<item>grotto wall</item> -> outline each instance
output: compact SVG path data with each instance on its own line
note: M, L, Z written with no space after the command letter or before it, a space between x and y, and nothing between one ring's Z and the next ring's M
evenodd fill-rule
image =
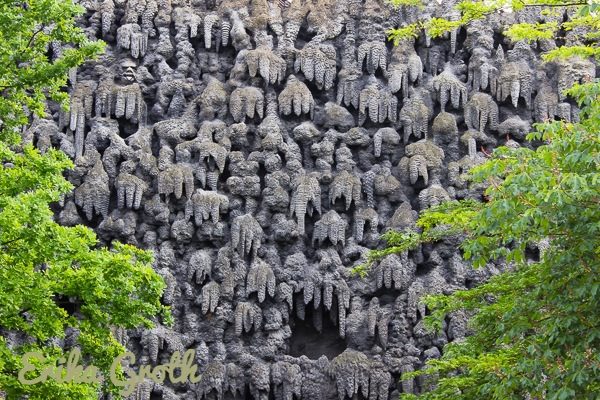
M88 11L79 21L89 35L107 41L106 55L70 74L71 111L67 114L50 104L48 118L36 120L25 136L43 150L55 145L74 158L77 167L67 175L77 189L60 206L57 219L65 225L83 224L93 227L105 244L118 240L156 251L156 269L168 283L163 302L172 306L176 324L171 328L158 324L153 330L116 332L121 342L139 356L138 363L167 363L173 351L194 349L203 379L198 383L157 385L147 381L138 387L131 399L331 399L351 397L386 400L404 392L419 392L426 383L398 380L400 373L420 368L427 359L439 357L443 344L466 336L465 315L452 315L438 336L426 332L421 321L427 310L419 301L421 294L446 292L476 284L502 267L491 264L482 270L472 270L462 261L452 240L408 254L386 256L364 279L349 275L368 249L380 246L379 236L388 229L412 229L419 211L448 199L481 198L481 187L469 188L462 175L498 145L520 145L532 122L555 118L576 119L577 109L560 94L563 87L595 76L595 66L587 61L541 64L538 53L556 46L556 42L510 43L499 34L504 23L545 19L535 7L518 14L506 13L451 33L446 39L434 40L424 36L395 45L386 40L386 30L425 16L452 16L452 2L433 2L424 9L408 8L393 9L382 0L79 0Z

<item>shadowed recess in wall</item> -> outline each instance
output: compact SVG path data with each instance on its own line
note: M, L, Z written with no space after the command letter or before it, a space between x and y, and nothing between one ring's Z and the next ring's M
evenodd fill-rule
M331 320L329 315L321 316L322 320L320 332L315 326L313 322L315 311L309 308L307 310L304 321L295 316L290 323L292 334L289 343L290 348L288 353L292 356L297 357L304 355L311 359L316 360L323 355L331 360L343 352L346 348L346 342L337 335L337 328Z

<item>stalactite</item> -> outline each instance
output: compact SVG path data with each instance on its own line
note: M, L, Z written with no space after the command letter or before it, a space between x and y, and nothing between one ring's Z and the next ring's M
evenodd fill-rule
M290 204L290 216L296 214L300 234L304 234L305 230L304 225L304 220L306 213L312 214L313 209L320 213L321 213L321 191L319 183L315 177L307 176L300 176L294 184L295 187Z
M300 116L302 114L310 114L312 120L313 117L314 107L314 100L312 95L307 86L292 75L288 79L285 89L279 94L279 104L283 115L289 115L293 112L296 116Z
M261 243L263 235L263 230L260 225L253 216L249 214L246 214L235 218L232 224L232 246L236 249L240 255L247 255L252 251L253 256L256 256L257 251L261 247Z
M294 65L295 71L303 73L307 80L315 82L318 88L328 90L333 86L336 74L336 52L334 46L312 42L307 44L304 48L297 53Z
M335 177L331 185L329 193L329 201L333 204L338 198L345 197L345 202L346 210L349 209L353 200L355 205L360 205L361 201L361 183L359 178L350 174L348 171L343 171Z
M220 294L220 287L218 283L214 281L212 281L202 287L202 311L204 315L208 312L214 313L219 302Z
M259 301L261 303L265 300L267 292L270 297L274 297L275 293L276 283L274 274L271 268L267 263L257 257L250 267L247 279L246 290L248 294L255 292L257 292Z

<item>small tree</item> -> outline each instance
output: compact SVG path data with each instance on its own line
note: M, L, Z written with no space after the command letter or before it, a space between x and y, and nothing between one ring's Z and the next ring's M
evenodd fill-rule
M46 361L37 365L38 369L25 377L38 377L42 368L57 364L66 351L60 342L80 346L85 362L98 367L106 376L114 358L124 350L111 333L111 328L133 328L141 325L148 326L157 314L170 315L160 301L164 283L151 267L152 254L127 245L115 243L112 249L99 248L95 234L84 226L64 227L57 224L50 207L73 188L61 175L65 169L73 167L72 162L61 152L54 150L41 154L30 145L21 146L19 130L34 114L43 115L48 98L65 104L68 95L63 92L69 70L98 54L104 48L102 43L89 40L75 24L75 18L84 11L70 0L39 0L17 1L8 0L0 5L0 177L0 398L2 393L9 399L97 399L101 389L110 390L110 385L61 383L51 379L35 385L23 385L17 378L22 366L22 355L30 350L44 354Z
M494 13L511 13L531 7L542 8L545 15L553 15L560 18L549 18L548 22L524 23L516 23L507 27L502 34L515 41L524 40L530 42L542 39L552 39L558 37L561 32L572 31L578 29L582 30L577 39L582 43L562 45L542 55L543 59L548 61L576 56L600 58L600 48L597 41L599 36L600 20L600 1L594 0L583 1L573 0L459 0L454 8L456 12L454 18L438 17L430 17L412 22L388 32L389 37L397 46L402 39L411 37L416 38L423 31L432 38L438 38L475 20L481 20ZM393 5L399 7L416 7L422 10L428 2L421 0L387 0ZM566 12L569 16L568 21L563 19Z
M425 319L430 328L440 330L446 314L463 309L471 315L470 324L473 334L463 341L448 344L441 359L429 361L423 370L407 374L403 378L426 376L435 384L432 390L419 396L404 394L402 398L445 399L597 399L600 387L600 243L600 82L574 86L568 92L581 107L580 122L551 121L537 125L527 139L543 144L534 149L498 147L488 161L470 171L469 178L473 183L486 183L485 202L466 200L449 202L422 212L417 223L419 231L389 232L384 235L387 245L384 249L370 251L367 265L389 254L412 250L424 243L433 243L451 236L463 236L462 252L477 268L492 260L500 260L511 267L477 288L457 291L449 295L428 296L423 300L433 313ZM572 29L577 26L586 26L587 44L571 47L563 46L545 55L546 59L575 55L598 56L600 52L594 41L597 35L600 18L595 13L599 5L595 2L533 1L529 4L560 5L576 5L581 7L572 19L556 26L522 24L514 25L505 31L510 38L531 40L552 37L558 29ZM458 6L462 16L457 22L438 19L418 22L390 32L391 38L398 40L425 27L433 37L506 6L516 9L530 5L520 1L462 1ZM540 248L539 261L526 260L527 248ZM397 4L420 3L394 0ZM356 271L366 273L365 265Z

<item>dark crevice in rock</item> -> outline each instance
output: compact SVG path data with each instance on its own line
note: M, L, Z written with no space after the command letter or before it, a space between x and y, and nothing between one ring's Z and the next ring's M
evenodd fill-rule
M316 360L324 355L330 360L332 360L346 349L346 344L344 340L339 337L338 330L331 320L328 312L323 313L322 320L322 327L320 332L314 327L313 318L314 311L311 304L307 304L305 320L301 320L297 316L293 316L290 325L292 332L289 344L289 355L296 357L304 355L311 359Z

